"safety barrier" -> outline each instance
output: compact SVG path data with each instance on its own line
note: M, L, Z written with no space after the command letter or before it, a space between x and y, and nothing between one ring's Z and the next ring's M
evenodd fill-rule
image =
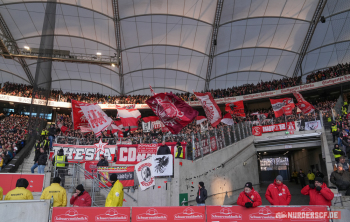
M9 201L0 201L0 209L1 221L6 222L10 222L14 221L19 222L47 222L51 218L49 214L50 210L50 205L49 200L13 200Z
M325 206L261 206L254 208L247 208L239 206L180 206L176 207L131 207L105 208L101 207L89 208L53 208L52 217L52 222L73 221L95 222L104 221L121 221L126 222L149 221L192 221L213 222L218 221L222 222L235 221L277 221L329 221L328 216L329 215L336 219L340 219L341 216L339 211L330 211L329 207Z
M42 192L43 188L44 179L45 175L43 174L26 174L16 173L12 174L8 173L1 173L0 176L0 187L2 187L4 196L8 192L16 187L16 183L19 178L26 178L29 183L27 189L31 191L32 192Z

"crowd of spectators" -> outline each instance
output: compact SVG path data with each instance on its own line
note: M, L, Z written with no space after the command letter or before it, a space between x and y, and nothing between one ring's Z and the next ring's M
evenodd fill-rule
M10 162L20 150L24 147L25 143L25 136L27 133L28 117L20 115L11 115L6 118L4 114L0 114L0 124L1 128L0 143L0 169Z
M61 90L52 90L49 100L51 101L66 102L71 102L71 100L75 100L88 103L109 104L145 104L145 101L150 97L149 95L117 96L105 95L98 93L80 93L64 92ZM231 97L275 90L287 88L299 85L301 84L301 77L293 77L291 78L284 78L279 80L265 81L267 82L262 81L256 84L247 84L240 86L230 87L226 89L222 89L210 90L210 91L214 98L218 98ZM6 82L0 91L1 94L32 98L33 87L28 85L12 83ZM174 93L179 97L185 101L196 101L197 99L194 94L190 93ZM39 98L39 96L35 96L35 98Z
M350 65L347 63L343 64L339 64L335 66L322 70L317 71L310 74L306 77L306 84L311 83L333 78L349 74L350 72Z

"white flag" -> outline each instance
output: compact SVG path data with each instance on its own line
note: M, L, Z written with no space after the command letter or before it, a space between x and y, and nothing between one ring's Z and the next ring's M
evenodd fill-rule
M140 185L141 190L145 190L150 187L154 185L155 185L155 179L153 173L153 161L151 157L148 158L141 162L136 165L135 168Z
M112 122L113 122L111 118L107 116L105 112L102 111L99 105L95 104L88 104L84 106L80 106L80 107L84 114L91 128L96 135L96 137L100 136L102 131L106 130L108 126L110 126Z

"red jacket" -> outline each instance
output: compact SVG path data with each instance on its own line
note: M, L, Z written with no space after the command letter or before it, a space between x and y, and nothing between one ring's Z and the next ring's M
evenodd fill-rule
M254 188L253 188L250 193L246 195L245 191L242 191L239 196L237 202L238 205L245 206L246 201L247 202L251 202L253 203L253 207L256 207L262 205L261 197L260 197L259 193L254 190ZM246 196L248 195L253 201L253 202Z
M321 187L323 188L319 191L316 190L316 188L312 189L310 189L309 185L305 186L301 191L302 194L304 195L308 195L310 196L310 200L309 205L326 205L331 206L331 200L333 199L334 195L334 193L329 189L325 183L323 183Z
M89 196L88 192L84 191L84 192L81 196L77 196L77 197L72 196L70 200L70 204L74 206L85 207L91 207L91 201L92 203L90 195Z
M291 200L291 195L288 188L285 184L281 183L282 184L277 184L275 179L274 183L270 184L267 189L265 195L266 199L270 202L271 205L289 205L289 204Z

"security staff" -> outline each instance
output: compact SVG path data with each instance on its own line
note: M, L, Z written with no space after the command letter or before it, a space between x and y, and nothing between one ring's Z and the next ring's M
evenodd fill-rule
M42 141L45 137L46 138L48 131L47 132L46 128L44 128L41 133L41 139Z
M33 200L33 196L30 190L25 189L27 188L29 184L27 180L25 178L21 178L19 179L18 179L16 184L16 188L8 192L6 196L5 195L5 200Z
M3 198L3 190L0 186L0 202Z
M180 142L177 142L177 148L176 146L177 150L176 148L175 158L181 158L182 160L183 156L183 147L182 147Z
M338 164L339 160L339 158L344 155L345 155L344 151L343 151L340 149L338 144L335 144L333 149L333 153L335 160Z
M52 161L52 165L56 167L54 168L57 169L58 175L61 179L62 185L62 187L64 187L65 181L66 169L67 171L68 163L67 156L64 155L64 153L63 149L60 149L57 155L55 155Z
M43 149L44 147L45 152L49 153L49 151L50 141L48 137L47 137L43 140L42 145Z
M34 150L36 150L36 149L41 147L41 144L39 140L36 140L35 147L34 145Z
M67 203L67 199L66 190L62 187L60 185L61 180L59 177L55 177L53 180L52 184L48 187L45 188L40 198L40 199L44 199L48 200L52 198L53 196L53 207L66 207Z
M332 119L329 115L327 119L328 122L332 122Z
M347 106L348 104L348 102L346 101L344 101L344 106Z
M113 186L106 199L105 206L106 207L122 207L123 205L124 195L123 186L119 180L118 179L117 174L111 174L110 179L113 183Z
M336 126L334 122L333 121L331 128L331 132L333 136L333 142L334 144L335 140L339 133L338 134L337 128L337 124Z

